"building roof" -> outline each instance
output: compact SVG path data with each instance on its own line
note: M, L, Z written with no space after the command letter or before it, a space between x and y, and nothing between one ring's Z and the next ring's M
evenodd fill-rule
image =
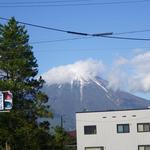
M76 138L76 131L75 130L73 131L67 131L67 134L72 138Z
M143 110L150 110L150 107L146 108L142 108L130 109L121 109L111 110L107 110L93 111L88 111L76 112L77 113L90 113L103 112L107 112L120 111L130 111Z

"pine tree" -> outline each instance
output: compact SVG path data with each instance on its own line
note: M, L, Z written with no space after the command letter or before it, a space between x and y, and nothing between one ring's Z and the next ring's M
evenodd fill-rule
M9 90L13 93L13 108L10 113L0 113L0 144L2 148L7 146L11 148L11 150L42 150L43 145L45 146L45 150L52 146L50 142L52 138L48 131L49 124L46 122L38 122L38 117L52 117L52 113L48 111L50 106L46 105L48 98L41 90L43 86L44 82L41 77L37 78L38 68L37 61L33 54L32 50L32 46L29 45L29 36L24 26L19 24L15 19L16 18L11 18L6 25L0 25L0 91ZM42 142L39 142L40 138ZM47 137L46 139L43 137Z

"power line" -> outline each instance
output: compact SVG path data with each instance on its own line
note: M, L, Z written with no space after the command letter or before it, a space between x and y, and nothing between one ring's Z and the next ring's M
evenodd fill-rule
M9 4L10 5L6 4L5 5L3 4L0 5L1 9L2 7L6 8L9 7L7 8L16 7L14 8L19 7L57 7L72 6L93 6L108 5L115 5L124 4L128 4L133 3L133 4L137 3L150 2L149 0L136 0L132 1L133 0L129 1L121 1L105 2L97 2L93 3L95 2L91 3L78 3L72 4L68 3L62 4L48 4L48 3L44 5L44 3L39 4L37 3L31 4L33 5L28 4L27 6L27 4L23 5L22 3L21 5L19 4L17 5Z
M72 31L64 30L56 28L49 27L38 25L33 24L29 23L21 22L22 21L17 21L18 23L31 26L44 29L50 30L54 31L61 32L69 34L73 34L87 37L98 37L109 38L114 39L129 40L144 41L150 41L150 39L148 38L144 38L128 37L113 36L111 35L116 35L112 33L114 32L110 32L100 33L92 34L81 32ZM120 34L125 34L129 33L127 34L131 33L129 34L134 33L143 32L150 31L150 29L146 29L146 30L128 31L128 32L117 33ZM61 40L56 40L59 41L74 40L76 39L59 39ZM1 17L0 18L0 19L9 21L9 19Z
M50 3L67 3L65 2L73 3L78 2L89 1L93 1L91 0L59 0L55 1L37 1L23 2L18 2L20 1L14 2L0 2L0 4L4 4L8 5L13 4L43 4L47 3L45 4Z
M42 44L51 43L60 42L71 41L83 39L95 38L93 37L81 37L79 38L73 38L59 39L47 41L40 41L30 42L30 44ZM100 36L106 38L118 39L123 40L127 40L142 41L150 41L150 40L148 37L147 39L143 38L133 38L123 37L109 36Z
M49 27L38 25L33 24L29 23L21 22L22 21L17 21L17 22L22 24L31 26L45 29L57 31L61 32L65 32L70 34L74 34L88 36L101 36L105 34L106 35L113 35L111 34L115 35L128 34L138 33L143 32L149 32L150 30L150 29L138 30L130 31L114 33L112 32L103 33L95 34L91 34L80 32L73 31L69 31L61 29ZM8 21L10 20L8 18L0 17L0 19Z
M68 31L60 29L49 27L38 25L33 24L29 23L28 23L17 21L18 23L31 26L41 28L50 30L54 31L63 32L68 32ZM10 21L9 20L9 19L1 17L0 18L2 20Z
M86 48L61 48L63 49L59 48L51 49L52 50L43 49L42 51L38 49L36 50L34 50L34 52L39 53L48 53L52 51L61 51L59 52L63 51L64 52L65 51L66 52L70 51L68 52L76 51L74 52L83 51L87 51L85 52L89 51L93 51L91 52L96 51L101 51L99 52L107 51L111 51L109 50L114 51L116 51L118 49L125 51L123 50L131 50L131 51L136 49L138 47L100 47L96 48L92 47L94 48L90 48L84 47ZM142 48L146 51L150 49L150 47L145 47L147 46L143 47L145 46L141 47L138 48Z
M95 38L93 37L81 37L79 38L73 38L59 39L47 41L40 41L34 42L30 42L30 44L43 44L48 43L59 42L70 41L84 39ZM131 40L140 40L144 41L142 40L146 41L144 40L149 41L150 39L148 38L149 39L139 38L134 38L122 37L110 36L112 37L108 36L110 37L102 36L100 37L112 38L116 39ZM147 30L138 30L132 31L122 32L118 33L120 32L117 33L113 33L113 35L117 35L128 34L138 33L143 32L149 32L150 30L150 29L145 29Z
M50 43L59 42L70 41L84 39L95 38L91 36L92 37L87 37L73 38L59 39L47 41L40 41L30 42L30 44L41 44ZM141 38L131 37L127 37L113 36L101 35L103 36L98 36L104 38L116 39L125 40L140 41L150 41L150 38Z
M111 35L114 33L110 32L102 33L90 34L81 32L71 31L61 29L49 27L38 25L33 24L24 22L17 21L18 23L31 26L44 29L55 31L62 32L70 34L80 35L85 36L96 36L107 35ZM4 20L9 21L9 19L1 17L0 18L0 19Z
M127 37L113 36L101 36L101 37L114 39L127 40L140 41L150 41L150 38L141 38L131 37Z
M28 42L31 44L39 44L52 43L59 42L70 41L82 39L94 38L92 37L80 37L78 38L71 38L59 39L46 41L42 41Z
M140 33L145 32L149 32L150 30L150 29L147 29L143 30L137 30L124 32L113 33L113 35L117 35L128 34Z
M58 39L53 40L41 41L30 42L30 44L39 44L52 43L59 42L70 41L84 39L94 38L92 37L80 37L78 38L72 38ZM150 29L147 29L143 30L138 30L123 32L117 32L112 34L114 35L118 35L129 34L139 33L143 32L141 33L146 32L150 32ZM122 37L114 37L119 39L121 38L122 39L125 39ZM145 39L148 40L150 39ZM130 39L129 37L128 39ZM133 39L132 37L131 39Z

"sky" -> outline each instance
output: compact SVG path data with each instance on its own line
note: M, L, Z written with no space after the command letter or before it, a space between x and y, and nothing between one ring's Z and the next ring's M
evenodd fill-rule
M72 31L90 33L94 33L113 32L118 36L142 38L150 38L150 19L149 15L150 13L150 0L85 0L49 0L45 1L39 0L21 0L23 1L15 0L13 2L10 0L0 0L0 17L9 18L13 16L19 21L39 25L55 28ZM141 83L149 83L146 88L142 84L138 84L135 91L131 90L134 93L145 98L150 99L150 82L150 73L147 71L150 65L148 60L145 62L145 57L149 59L150 45L150 41L135 41L127 40L111 39L100 37L91 37L87 38L79 35L75 35L28 26L26 28L30 37L30 42L33 47L34 54L37 59L39 67L39 74L42 74L53 68L60 66L64 66L69 64L73 64L79 61L86 61L90 59L102 62L107 70L103 75L103 77L111 81L110 86L116 84L118 88L125 83L121 81L129 80L131 76L133 80L136 84L140 79ZM136 31L138 30L149 30L149 31L129 34L116 34L131 31ZM143 61L134 62L138 56L145 56ZM30 2L30 7L21 7L25 4L17 4L19 2L24 3ZM74 4L88 4L91 3L98 3L95 5L82 5L74 6ZM35 5L41 5L41 2L45 2L44 6L40 6L34 7L34 2L39 2ZM74 40L58 41L65 39L72 39L75 38L82 38L80 39ZM129 84L126 85L126 91L130 90ZM0 23L4 24L6 21L0 19ZM64 6L64 4L73 4L70 6ZM148 65L143 70L144 64L144 63ZM140 78L134 79L135 75ZM141 90L138 86L144 87ZM51 41L47 43L41 41ZM142 66L141 68L137 66ZM118 79L116 80L116 75ZM60 6L53 6L58 5Z

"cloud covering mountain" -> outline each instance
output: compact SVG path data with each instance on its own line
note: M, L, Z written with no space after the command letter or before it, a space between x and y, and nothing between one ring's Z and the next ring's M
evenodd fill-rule
M97 110L119 109L128 108L141 108L150 106L150 101L140 98L129 93L121 90L122 87L127 90L147 92L150 90L150 72L148 69L150 66L149 64L150 52L148 52L143 54L139 54L130 59L128 59L121 57L111 66L111 69L107 70L105 65L100 61L91 59L78 61L73 64L66 65L57 67L51 69L47 72L42 75L46 83L43 90L48 94L49 98L49 103L53 109L53 110L57 117L59 122L60 115L65 115L66 121L65 127L70 128L74 128L75 124L75 112L79 111L88 110L92 111ZM106 77L107 81L101 78L101 76Z
M95 78L96 76L100 76L103 71L104 73L104 66L102 62L100 61L95 60L91 59L87 59L89 60L82 61L78 61L73 64L71 64L50 69L50 70L42 75L42 76L46 81L46 83L50 85L51 84L57 84L70 83L74 81L72 80L83 80L87 81L91 79L91 78Z
M98 76L103 76L108 82L108 87L114 90L122 89L127 91L136 92L150 92L150 51L148 52L140 53L136 55L129 59L123 57L119 57L116 61L112 63L112 66L106 66L102 61L98 60L91 59L83 60L78 61L73 64L66 65L52 68L47 72L42 75L42 76L46 81L47 84L53 84L58 83L56 84L70 83L74 80L80 80L82 79L86 81L94 78Z

